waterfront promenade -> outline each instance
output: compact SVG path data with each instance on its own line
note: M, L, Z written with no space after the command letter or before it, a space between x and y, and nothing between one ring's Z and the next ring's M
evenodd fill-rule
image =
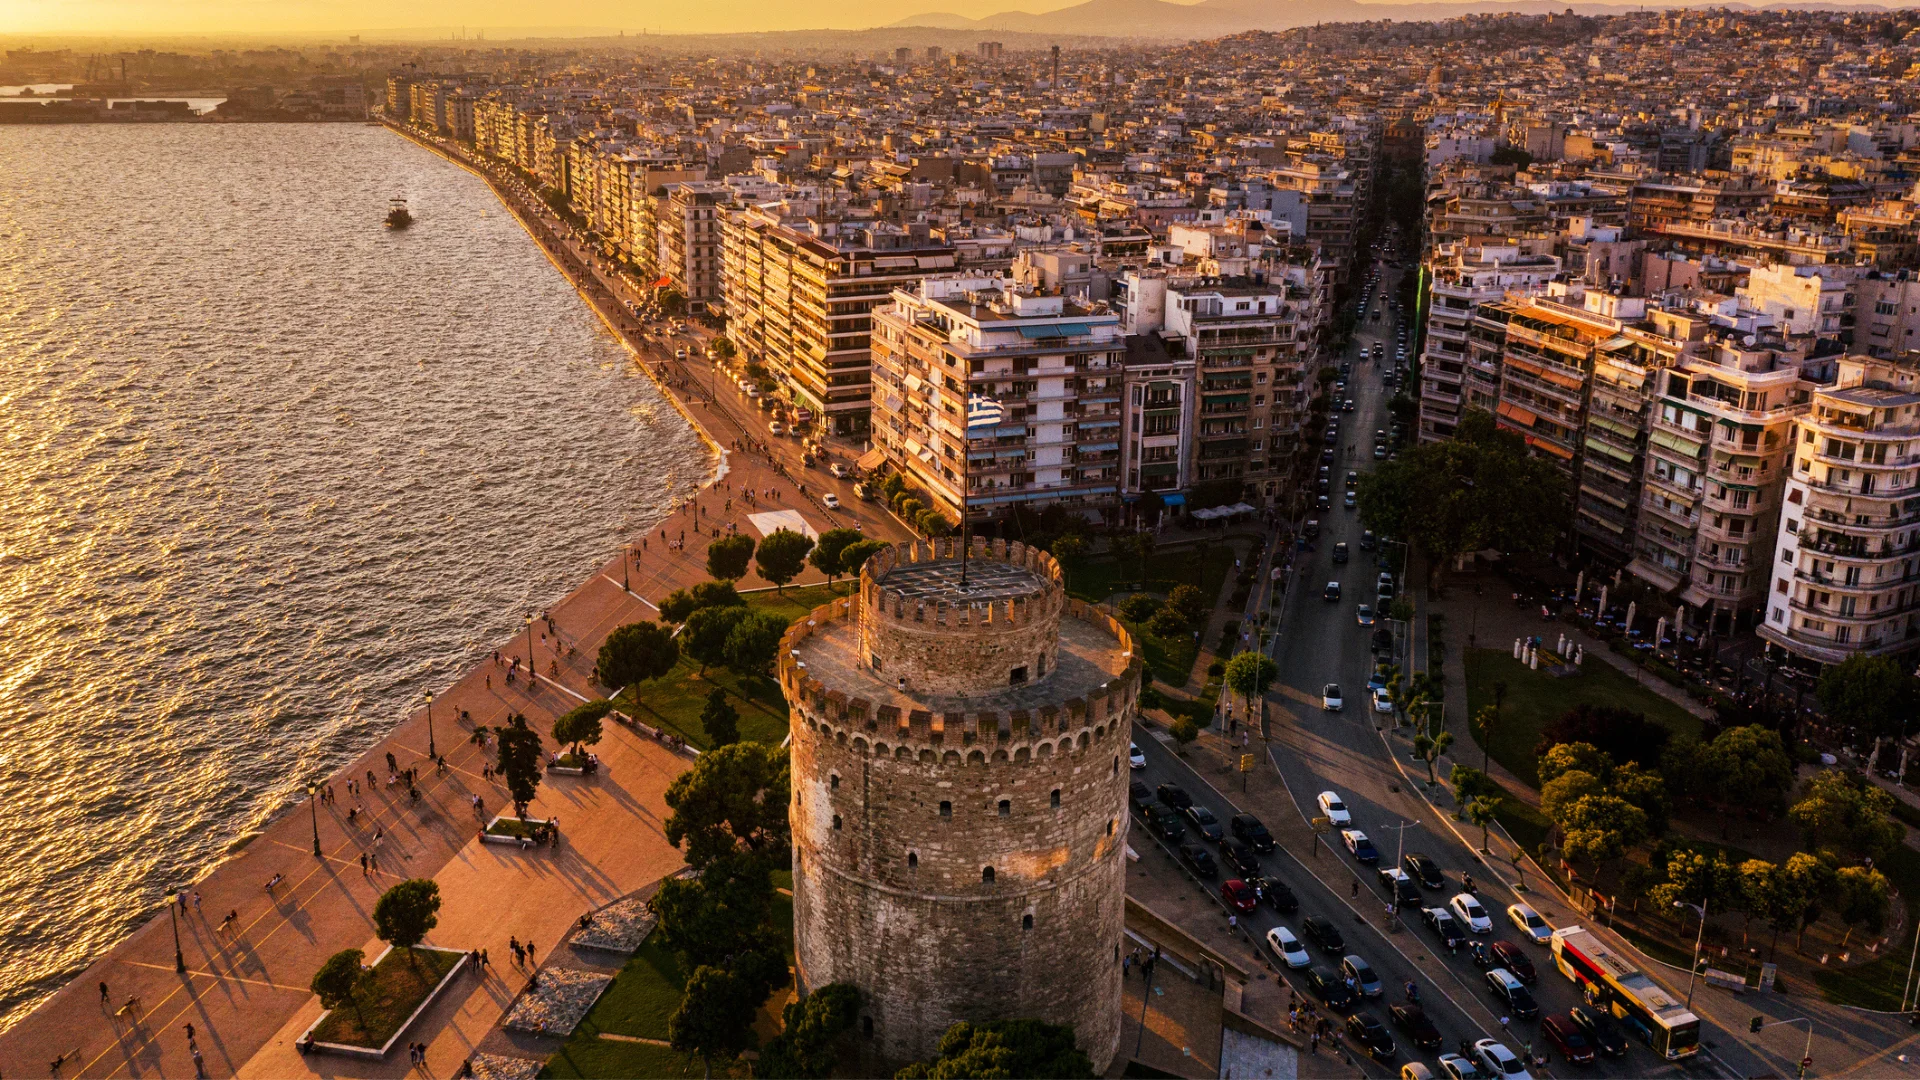
M497 646L504 656L531 657L540 680L508 687L490 651L432 702L431 742L449 768L439 776L428 762L429 719L419 708L388 736L324 781L335 800L291 807L229 859L190 884L184 906L162 910L0 1037L0 1076L194 1076L188 1023L209 1076L403 1076L413 1072L400 1045L379 1062L295 1052L293 1042L320 1011L307 983L326 956L354 946L379 954L370 914L380 891L406 877L434 878L444 900L430 946L488 950L494 966L482 977L467 973L399 1040L428 1042L427 1075L453 1076L527 982L510 962L509 935L549 956L581 914L675 872L683 861L661 834L665 787L689 759L612 722L596 750L606 766L596 778L547 776L530 812L559 818L563 844L529 850L481 843L470 797L480 794L487 817L506 806L503 785L481 778L486 759L469 735L518 711L546 736L553 719L582 700L606 693L589 680L598 644L617 626L657 614L649 601L703 579L705 542L728 523L757 538L744 513L792 509L817 530L858 523L870 537L905 540L905 530L874 507L843 496L849 509L831 514L815 500L835 481L798 467L798 448L775 441L766 452L733 449L764 430L757 415L731 394L682 396L691 379L666 375L677 406L721 452L727 464L716 484L646 531L647 546L634 564L618 551L580 586L548 608L556 633L541 622ZM646 369L658 376L682 365L636 333L638 327L556 231L489 177L504 201ZM403 785L387 786L389 753L401 768L421 769L420 800L410 801ZM376 858L378 870L362 875L361 854ZM185 973L175 971L175 921ZM358 800L346 790L349 777L366 786ZM749 489L760 496L749 509L738 496ZM750 574L742 589L766 584Z

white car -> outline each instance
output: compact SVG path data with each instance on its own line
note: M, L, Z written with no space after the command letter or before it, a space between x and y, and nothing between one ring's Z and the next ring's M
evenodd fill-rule
M1362 627L1369 627L1375 625L1375 613L1369 604L1359 604L1357 610L1357 624Z
M1281 961L1289 968L1304 968L1310 965L1311 959L1304 945L1289 928L1283 925L1277 925L1267 932L1266 940L1270 948Z
M828 493L822 496L822 503L826 509L833 510L837 510L841 508L840 502L836 494Z
M1323 710L1328 711L1342 711L1344 703L1342 692L1338 684L1328 683L1323 686Z
M772 421L769 425L769 431L771 435L778 436L785 434L785 428L782 422L778 421Z
M1393 713L1394 709L1390 691L1384 687L1377 687L1372 692L1372 704L1375 712L1385 714Z
M1480 1080L1482 1074L1473 1061L1457 1054L1441 1054L1437 1060L1443 1074L1451 1080Z
M1334 791L1324 791L1317 796L1317 804L1322 813L1334 827L1345 827L1351 825L1352 819L1340 796Z
M850 475L850 471L846 465L842 463L835 462L829 466L829 473L836 478L845 479Z
M1473 1048L1483 1071L1496 1080L1532 1080L1520 1059L1498 1041L1490 1038L1474 1042Z
M1474 934L1487 934L1492 932L1493 924L1483 905L1471 894L1463 892L1454 896L1449 902L1449 907L1457 918Z
M676 348L675 355L676 359L684 360L688 358L688 349L684 346Z
M1130 742L1128 760L1131 769L1144 769L1147 762L1143 751L1135 744Z
M1538 945L1548 945L1554 931L1534 909L1524 903L1515 903L1506 909L1507 915L1514 924L1529 940Z

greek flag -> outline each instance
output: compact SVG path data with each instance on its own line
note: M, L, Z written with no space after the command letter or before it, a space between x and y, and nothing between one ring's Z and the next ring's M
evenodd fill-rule
M967 409L967 431L970 436L1000 425L1004 417L1005 411L1004 406L996 400L979 394L969 395Z

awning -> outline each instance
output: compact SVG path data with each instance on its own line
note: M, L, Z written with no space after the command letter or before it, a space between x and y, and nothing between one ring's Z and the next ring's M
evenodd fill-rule
M1184 506L1186 502L1184 494L1178 493L1168 493L1161 496L1163 505L1169 507L1179 507Z
M1651 441L1656 445L1687 458L1698 459L1702 446L1694 444L1665 430L1655 429L1650 434Z
M1537 420L1537 415L1510 402L1503 402L1497 407L1499 415L1531 427Z
M1092 332L1088 324L1054 324L1052 325L1020 325L1019 330L1023 338L1040 339L1079 336L1089 336Z
M887 459L883 448L876 447L863 454L856 462L856 467L863 472L872 470L880 466Z
M1117 442L1107 442L1091 445L1078 446L1078 450L1086 452L1098 452L1116 450L1120 447Z

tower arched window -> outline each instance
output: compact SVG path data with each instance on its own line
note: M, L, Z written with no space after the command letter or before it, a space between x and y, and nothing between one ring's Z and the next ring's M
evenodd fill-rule
M981 877L982 883L991 884L995 882L995 870L991 865L983 868Z

